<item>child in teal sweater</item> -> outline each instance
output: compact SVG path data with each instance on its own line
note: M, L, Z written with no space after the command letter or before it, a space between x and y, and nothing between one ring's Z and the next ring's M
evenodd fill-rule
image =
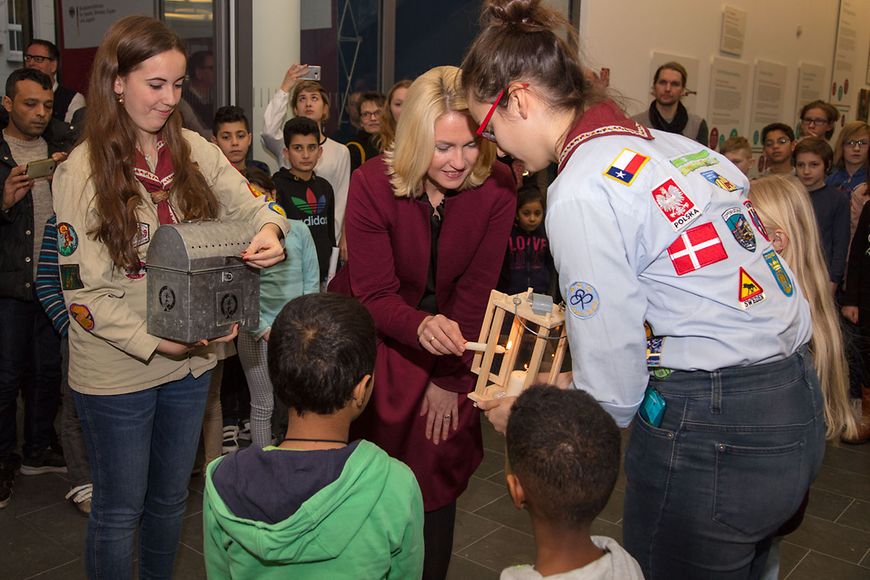
M285 438L278 446L261 449L253 446L217 460L208 465L204 501L204 550L207 574L210 578L259 579L413 579L421 577L423 561L423 509L420 488L409 468L366 440L348 441L349 425L364 410L371 393L375 353L375 328L370 314L354 299L338 294L310 294L287 303L273 323L268 348L270 375L278 397L289 407L289 425Z

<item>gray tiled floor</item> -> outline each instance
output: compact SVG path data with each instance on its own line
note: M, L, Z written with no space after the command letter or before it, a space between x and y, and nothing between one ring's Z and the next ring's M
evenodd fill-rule
M790 580L841 580L870 578L870 444L854 447L829 445L823 470L813 487L806 518L801 528L783 542L781 550L781 577ZM17 477L14 500L6 509L0 510L0 577L9 580L35 578L44 579L84 579L81 557L86 521L63 498L68 486L62 476L51 475ZM497 578L500 569L511 564L533 562L534 546L528 514L513 508L503 482L503 440L490 429L484 429L485 459L459 501L453 558L448 578L452 580L488 580ZM191 482L191 492L182 533L182 543L176 563L176 577L185 580L203 578L201 504L202 477L194 477ZM593 528L593 532L620 538L624 479L621 475L613 496Z

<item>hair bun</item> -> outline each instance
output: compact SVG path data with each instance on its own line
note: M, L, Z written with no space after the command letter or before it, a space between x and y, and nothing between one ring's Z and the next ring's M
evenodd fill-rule
M558 25L554 18L554 14L548 9L540 6L540 0L489 0L483 10L483 21L491 26L500 24L529 32L552 28Z

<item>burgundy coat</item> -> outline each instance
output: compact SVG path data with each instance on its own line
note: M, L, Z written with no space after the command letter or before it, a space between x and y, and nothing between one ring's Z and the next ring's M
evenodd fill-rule
M374 318L379 338L372 398L365 413L353 424L354 435L371 440L412 468L422 489L425 507L428 512L453 502L463 491L483 456L479 414L465 394L472 390L477 376L469 372L473 352L467 351L462 357L431 355L420 346L416 330L428 313L417 309L426 287L431 251L430 217L432 209L427 200L395 198L381 156L364 163L351 177L345 224L349 254L348 265L335 278L329 289L351 293L365 305ZM515 183L508 168L496 162L490 177L483 185L445 198L436 275L436 299L439 313L457 322L466 340L477 340L491 290L496 286L516 209ZM459 393L459 429L437 446L425 438L425 417L419 416L425 389L430 381L445 389Z

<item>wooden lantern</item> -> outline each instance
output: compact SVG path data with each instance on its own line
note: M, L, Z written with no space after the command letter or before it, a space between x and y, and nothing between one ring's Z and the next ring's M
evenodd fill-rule
M489 400L506 396L515 396L536 382L554 384L561 369L567 343L566 336L564 306L554 305L551 297L534 293L530 289L524 293L509 296L493 289L482 326L479 341L484 348L473 357L471 370L479 375L475 390L467 396L474 401Z

